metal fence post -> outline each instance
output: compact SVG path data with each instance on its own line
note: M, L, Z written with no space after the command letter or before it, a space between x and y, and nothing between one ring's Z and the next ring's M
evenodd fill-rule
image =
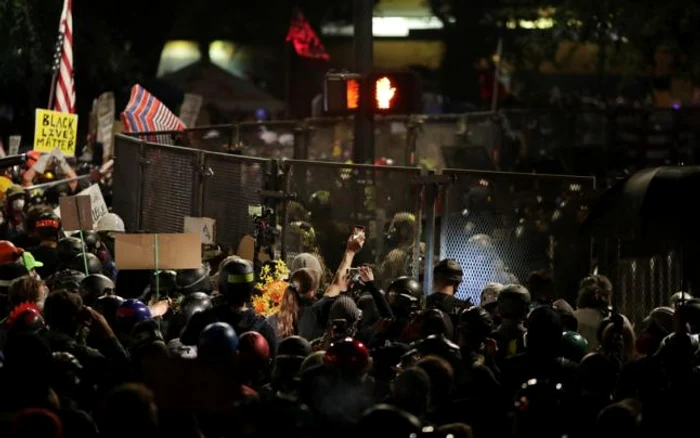
M143 220L142 214L143 198L145 191L144 183L145 185L144 168L150 164L146 156L146 148L144 140L139 140L139 162L137 168L138 193L136 197L137 201L136 206L137 211L136 218L136 230L142 230Z
M295 125L294 132L294 138L293 159L304 160L308 159L309 141L309 124L307 119L306 119Z

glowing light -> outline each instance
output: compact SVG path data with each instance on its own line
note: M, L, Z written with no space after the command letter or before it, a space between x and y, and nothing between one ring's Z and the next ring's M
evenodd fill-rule
M347 109L357 109L359 105L359 84L358 80L354 79L349 79L346 83L346 93Z
M376 81L376 86L375 97L377 104L377 109L390 109L393 101L396 95L396 89L393 85L388 77L382 77Z

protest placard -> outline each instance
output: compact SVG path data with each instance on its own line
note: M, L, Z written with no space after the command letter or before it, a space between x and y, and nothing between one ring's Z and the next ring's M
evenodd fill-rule
M14 155L18 155L19 153L19 148L21 144L21 135L12 135L14 136L9 136L9 148L8 155L12 156Z
M59 198L59 203L60 215L64 229L69 230L91 230L93 227L90 196L68 196Z
M91 211L92 223L95 225L100 218L109 212L109 211L103 196L99 185L94 184L79 193L75 196L86 196L90 198L91 204ZM54 210L54 214L62 218L60 207ZM64 230L72 230L66 227L64 222Z
M74 156L76 150L78 118L77 114L62 113L54 111L42 109L36 109L34 144L34 150L40 152L49 153L57 148L66 156Z
M191 234L199 234L201 237L201 243L206 244L211 244L215 243L215 225L216 221L214 219L203 217L184 217L184 232Z
M199 234L117 234L115 238L115 260L117 268L121 270L166 269L172 270L185 269L196 269L201 267L201 243Z

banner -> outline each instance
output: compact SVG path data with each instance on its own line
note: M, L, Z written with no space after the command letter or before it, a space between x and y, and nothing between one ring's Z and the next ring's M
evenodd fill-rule
M66 156L74 156L76 151L78 117L76 114L64 113L42 109L36 109L34 141L34 150L43 153L50 153L57 148Z
M9 136L9 150L8 155L13 156L13 155L17 155L19 154L19 150L21 143L21 135L12 135L14 136Z

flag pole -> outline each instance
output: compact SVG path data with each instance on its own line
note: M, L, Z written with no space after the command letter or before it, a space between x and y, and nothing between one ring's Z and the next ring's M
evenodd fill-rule
M49 101L48 102L47 109L52 109L52 105L54 100L58 75L60 70L61 56L62 47L64 39L64 35L63 31L60 31L59 34L54 55L52 70L52 77L50 87Z

